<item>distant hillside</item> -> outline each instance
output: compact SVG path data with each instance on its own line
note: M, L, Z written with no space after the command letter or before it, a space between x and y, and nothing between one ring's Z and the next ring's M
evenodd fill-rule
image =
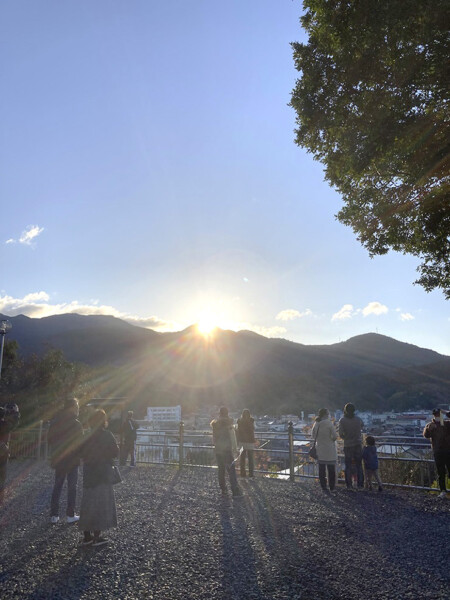
M148 344L149 340L160 337L155 331L133 326L112 316L92 315L86 316L75 314L64 314L35 319L21 315L14 317L6 317L0 314L0 318L8 318L12 325L12 329L8 337L18 342L22 356L27 357L34 353L41 355L50 347L61 349L69 360L77 362L82 362L92 366L104 364L122 364L133 357L135 352Z
M180 332L163 334L130 325L113 317L101 316L59 315L40 319L32 319L22 316L9 318L13 326L8 338L17 340L24 357L34 353L43 354L48 346L62 349L68 360L86 363L93 367L103 367L108 374L99 385L98 395L126 395L138 411L151 404L182 404L186 407L225 404L238 407L247 406L257 412L294 412L315 410L320 406L336 408L352 400L361 409L383 410L431 407L438 404L448 404L450 396L450 359L435 352L373 333L354 337L342 343L325 346L308 346L279 339L269 339L251 332L217 331L215 336L208 340L199 335L194 326Z

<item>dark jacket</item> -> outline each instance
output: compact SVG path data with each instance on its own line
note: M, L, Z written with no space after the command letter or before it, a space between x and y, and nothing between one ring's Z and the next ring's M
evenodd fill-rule
M375 446L364 446L362 456L364 462L365 468L369 470L378 470L378 459L377 450Z
M127 419L123 424L122 431L124 438L125 443L132 443L136 441L137 437L137 426L136 422L132 419Z
M242 417L237 420L237 430L236 434L238 443L255 443L254 426L254 421L253 417L247 418L242 418Z
M80 452L83 441L83 427L76 417L68 411L61 411L50 424L47 436L48 443L51 449L51 466L54 468L62 469L69 471L80 464Z
M109 483L109 475L113 461L119 455L119 449L114 436L110 431L102 428L94 431L86 436L81 449L81 454L83 461L83 487L88 488L95 487L100 484Z
M362 441L362 434L363 422L359 417L355 416L351 417L347 416L343 416L339 422L339 435L344 441L344 447L349 447L361 445Z
M235 439L235 434L233 426L233 419L228 417L219 417L211 422L211 426L213 430L213 441L216 453L231 451L234 449L233 438Z
M446 451L450 450L450 420L445 420L443 425L433 420L433 421L427 424L424 429L423 434L424 437L431 440L433 452L436 452L444 450Z

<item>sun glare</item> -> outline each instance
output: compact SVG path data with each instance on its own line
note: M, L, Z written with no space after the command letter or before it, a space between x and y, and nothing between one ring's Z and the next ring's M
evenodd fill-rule
M204 336L208 336L212 335L217 326L216 322L212 318L208 316L204 316L198 321L197 326L198 332Z
M203 299L189 308L189 313L192 315L185 320L191 323L195 323L197 333L205 338L213 339L217 333L217 330L236 330L235 324L237 323L235 312L235 307L232 302L220 300Z

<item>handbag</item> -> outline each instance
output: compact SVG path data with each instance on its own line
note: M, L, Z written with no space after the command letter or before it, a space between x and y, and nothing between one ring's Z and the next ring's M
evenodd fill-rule
M318 433L320 427L320 423L317 428L316 433L314 440L313 446L310 449L308 453L310 458L311 458L317 461L318 457L316 446L316 442Z
M315 460L317 460L318 457L316 447L314 441L314 445L310 448L308 455L309 453L309 457Z
M119 468L115 465L111 465L110 468L108 476L109 482L113 485L117 484L121 482L122 482L122 477Z

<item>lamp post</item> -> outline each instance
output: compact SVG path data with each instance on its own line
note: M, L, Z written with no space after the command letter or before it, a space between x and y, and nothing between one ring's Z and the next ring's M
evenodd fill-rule
M1 320L0 323L1 348L0 351L0 378L1 380L1 376L3 357L4 345L5 337L6 333L10 330L12 326L10 322L7 320Z

